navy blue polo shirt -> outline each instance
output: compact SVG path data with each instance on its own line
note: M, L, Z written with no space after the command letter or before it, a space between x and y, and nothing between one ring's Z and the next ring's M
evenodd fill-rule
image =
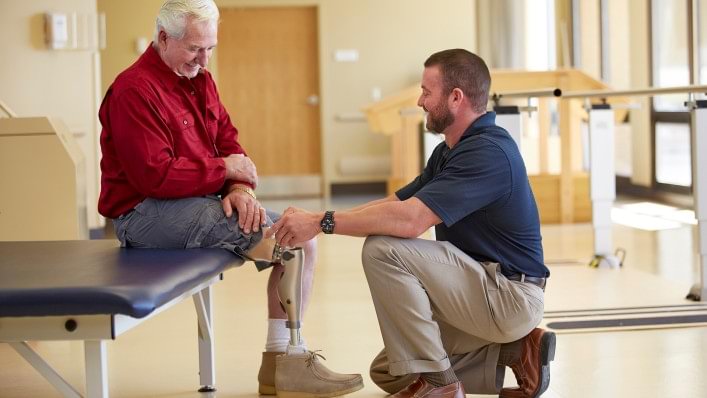
M524 163L517 146L507 131L495 124L495 112L488 112L472 123L455 146L449 149L444 141L436 147L421 175L409 184L395 193L401 201L415 196L433 211L443 222L435 227L437 240L450 242L479 262L490 261L499 263L504 274L522 273L533 277L548 277L550 272L544 264L538 209L528 179Z

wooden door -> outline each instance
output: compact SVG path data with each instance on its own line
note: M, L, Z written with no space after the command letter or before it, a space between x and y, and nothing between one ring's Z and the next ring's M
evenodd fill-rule
M239 139L246 151L256 164L261 181L270 177L280 178L284 176L316 176L318 180L321 174L319 90L317 11L315 7L256 7L250 8L222 8L217 57L220 96L239 132ZM297 186L291 182L286 185Z

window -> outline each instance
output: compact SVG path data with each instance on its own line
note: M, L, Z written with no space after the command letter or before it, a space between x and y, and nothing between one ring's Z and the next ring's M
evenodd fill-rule
M687 193L691 186L691 159L689 113L684 103L688 98L688 94L673 94L653 97L652 115L654 134L655 173L654 178L659 189ZM692 22L690 0L651 0L652 28L652 70L653 87L685 86L691 84L692 79L689 56L692 44L689 35Z

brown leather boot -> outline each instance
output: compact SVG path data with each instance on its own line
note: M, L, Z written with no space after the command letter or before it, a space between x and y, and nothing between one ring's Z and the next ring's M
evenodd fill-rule
M515 388L502 388L499 398L534 398L540 396L548 388L550 381L550 361L554 360L556 337L553 332L549 332L539 328L535 328L532 332L521 340L522 348L519 360L515 363L509 365L513 371L519 387Z
M439 387L435 387L419 376L418 379L402 390L390 396L392 398L465 398L465 391L460 381L448 385Z
M276 356L284 354L284 352L262 352L262 360L257 379L258 379L259 387L258 392L262 395L276 395L275 382L276 360Z

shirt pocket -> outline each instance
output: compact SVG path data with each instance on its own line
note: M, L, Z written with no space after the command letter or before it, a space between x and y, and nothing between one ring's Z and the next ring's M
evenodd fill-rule
M193 151L195 145L201 142L196 124L195 116L189 111L177 113L172 120L172 126L174 143L177 153L184 155Z

